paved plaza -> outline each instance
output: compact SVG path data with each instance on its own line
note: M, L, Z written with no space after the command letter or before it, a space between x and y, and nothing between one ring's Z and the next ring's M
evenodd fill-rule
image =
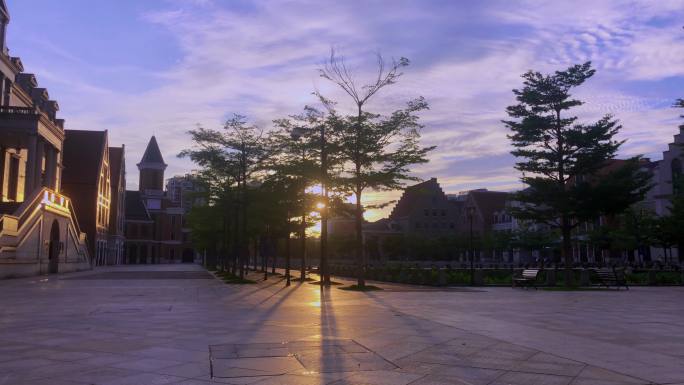
M684 384L684 288L633 288L629 291L555 292L498 288L459 288L435 290L413 286L385 285L385 291L363 293L321 288L307 283L285 288L277 276L256 285L227 285L193 264L159 266L126 266L65 275L0 281L0 385L77 385L235 384L428 385L504 385L557 385Z

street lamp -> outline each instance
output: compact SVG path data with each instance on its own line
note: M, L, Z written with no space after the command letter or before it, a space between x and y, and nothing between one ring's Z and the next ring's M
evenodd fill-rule
M474 286L474 257L473 234L473 221L474 207L470 206L466 208L467 212L467 216L469 221L469 240L470 272L470 282L471 286Z
M322 204L324 208L320 209L321 219L320 268L320 275L321 285L330 286L330 278L327 253L329 204L328 197L328 162L326 130L326 124L320 124L320 150L321 182L322 188L321 192L323 200Z

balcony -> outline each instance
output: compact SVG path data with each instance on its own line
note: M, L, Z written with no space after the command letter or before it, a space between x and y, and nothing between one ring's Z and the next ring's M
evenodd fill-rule
M64 121L61 119L51 119L44 113L40 109L32 107L0 106L0 128L9 135L23 135L32 133L40 135L52 143L57 148L61 148L61 143L64 137Z

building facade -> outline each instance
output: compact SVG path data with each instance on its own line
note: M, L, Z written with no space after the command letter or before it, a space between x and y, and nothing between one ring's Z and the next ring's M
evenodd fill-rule
M124 263L125 251L125 207L126 185L125 158L125 145L120 147L109 147L111 197L109 227L109 235L108 242L109 250L106 265L116 265Z
M108 131L100 131L66 130L65 134L63 166L64 166L62 187L64 192L78 203L76 210L76 215L83 231L87 234L89 250L92 257L94 266L102 266L107 264L109 249L109 236L112 194L111 183L111 171L109 155Z
M460 207L449 199L443 191L436 178L423 182L406 188L390 215L388 225L392 230L399 231L406 235L410 235L430 237L449 236L455 233L460 213Z
M198 206L205 205L206 201L202 193L206 191L196 176L189 174L181 176L175 176L167 180L166 187L166 194L171 204L180 206L187 214L193 206Z
M0 277L23 276L90 269L90 255L86 241L86 234L81 231L73 208L79 204L61 192L64 136L64 120L57 118L58 102L51 100L47 90L39 87L35 76L25 72L20 58L9 56L6 41L6 31L10 18L5 2L0 0L0 134L0 215Z
M658 216L666 216L670 214L671 199L674 194L684 194L681 187L684 180L684 125L679 127L679 132L675 135L672 142L668 144L668 148L662 154L662 159L652 163L651 170L653 176L652 181L654 185L647 195L643 205L652 211ZM684 228L682 232L681 240L677 246L670 250L659 248L651 248L650 253L654 259L662 261L684 263Z
M189 190L184 192L184 183L171 183L174 188L172 199L168 191L164 191L164 173L167 166L164 161L156 139L154 135L150 140L141 161L137 165L140 173L138 191L126 191L126 263L191 263L195 261L197 256L191 245L190 231L186 226L186 215L190 208L186 204L192 204L191 194L187 192L196 188L185 183Z

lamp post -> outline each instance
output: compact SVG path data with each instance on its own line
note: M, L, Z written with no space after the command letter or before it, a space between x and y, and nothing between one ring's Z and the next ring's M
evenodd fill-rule
M290 262L291 257L290 242L290 213L287 209L286 228L286 240L285 249L286 247L285 254L285 265L286 287L291 285Z
M473 217L474 207L470 206L466 208L469 222L469 240L470 272L470 282L471 286L474 286L474 257L473 234Z
M326 128L325 124L320 124L320 153L321 175L323 206L320 213L321 217L320 261L320 273L321 285L331 286L327 254L328 228L329 200L328 202L328 161L326 132Z

